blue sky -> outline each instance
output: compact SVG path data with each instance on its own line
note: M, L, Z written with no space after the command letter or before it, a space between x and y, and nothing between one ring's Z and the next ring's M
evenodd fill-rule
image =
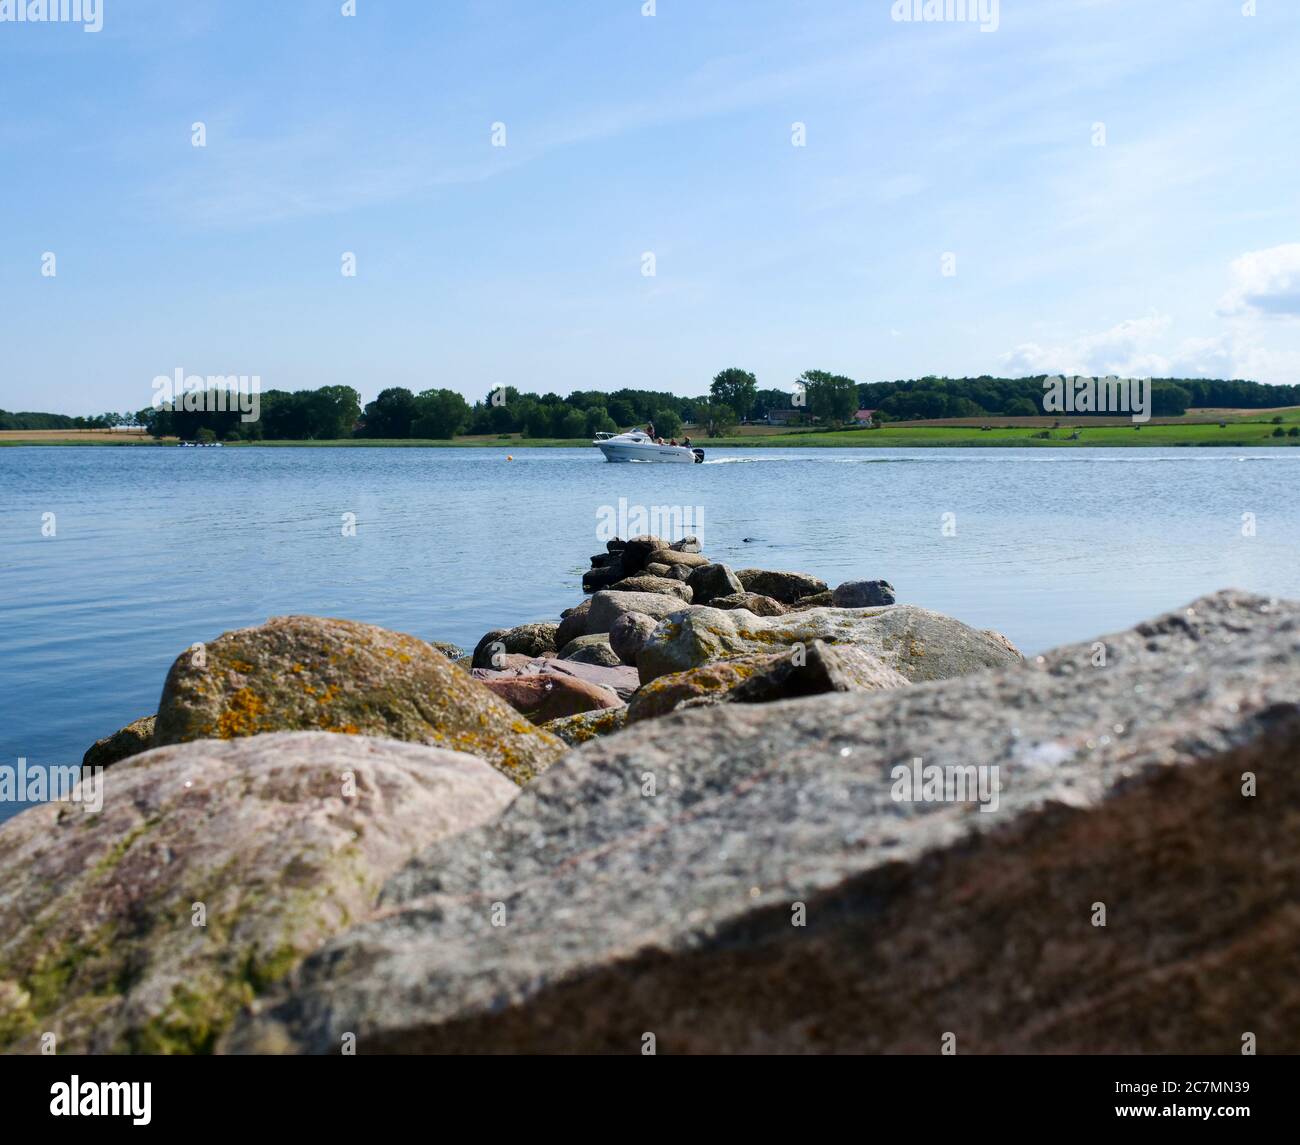
M0 22L0 407L77 413L147 407L157 374L259 374L264 389L352 383L369 399L387 385L454 388L474 399L502 382L541 392L634 386L700 394L719 368L744 365L766 386L787 386L806 368L834 370L864 381L932 374L1120 373L1231 376L1300 383L1300 100L1300 5L1293 0L1201 0L1000 0L996 32L969 22L894 21L892 0L658 0L650 17L639 0L356 0L356 15L342 15L343 0L103 0L103 27ZM193 123L206 124L207 147L191 146ZM57 276L41 275L43 253L55 253ZM356 277L339 272L347 251L356 253ZM505 147L493 147L493 123L505 124Z

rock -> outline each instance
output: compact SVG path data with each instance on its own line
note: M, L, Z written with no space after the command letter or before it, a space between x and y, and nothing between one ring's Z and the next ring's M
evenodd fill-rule
M731 703L769 703L777 700L839 692L869 692L909 686L909 679L886 665L878 657L853 644L830 645L814 640L800 656L792 652L781 655L732 689L726 698Z
M464 658L467 654L466 650L455 644L441 641L429 641L430 646L454 662Z
M687 702L704 700L717 701L758 672L781 659L779 655L759 654L709 662L685 671L661 676L643 685L628 703L628 723L662 717Z
M593 555L590 559L590 564L592 568L604 568L616 565L621 567L621 552L615 552L611 550L606 552Z
M101 811L90 815L71 804L47 803L22 812L0 828L0 1049L38 1054L43 1031L55 1032L59 1054L208 1052L240 1007L276 982L326 939L367 915L384 880L424 846L497 816L519 789L482 761L463 754L393 740L299 732L160 747L114 766ZM201 906L204 926L193 925Z
M815 608L828 608L832 606L832 594L829 590L802 598L787 607L787 611L797 611Z
M673 549L665 548L654 553L648 559L648 563L667 565L671 568L683 566L689 569L702 567L710 563L706 557L699 553L687 552L679 552Z
M527 782L562 754L564 744L531 726L439 652L412 636L346 620L293 616L270 619L265 625L228 632L195 651L186 651L174 663L164 684L154 736L156 746L202 739L228 739L274 731L317 730L385 737L469 752L486 760L517 782Z
M650 592L673 597L685 603L691 603L693 599L693 590L688 584L672 577L661 577L645 574L627 578L610 587L612 591L627 592Z
M555 653L557 646L556 639L561 625L553 622L536 622L505 629L495 629L488 632L480 640L473 651L473 667L478 668L502 667L502 662L494 663L492 658L518 654L533 659L548 652Z
M625 578L624 568L620 565L612 565L606 567L591 569L582 574L582 589L587 592L594 592L608 587Z
M740 569L736 574L744 590L771 597L784 604L793 604L802 598L829 590L827 584L818 578L802 573L750 569Z
M549 652L554 653L558 646L556 642L559 625L554 622L533 622L509 628L502 639L506 653L537 657Z
M614 538L606 542L607 551L611 553L622 552L626 546L626 542L618 538Z
M909 685L908 679L885 665L873 655L853 645L828 645L816 640L801 653L759 654L705 664L687 671L661 676L643 686L629 701L628 723L658 717L683 706L694 706L703 702L769 703L783 699L837 692L874 691Z
M609 644L621 663L634 666L640 649L658 624L658 619L639 612L629 612L621 615L614 621L608 634Z
M846 582L839 585L832 591L831 604L835 607L854 608L886 606L896 603L895 590L889 582L882 580L863 580Z
M727 610L745 608L758 616L773 616L785 614L787 607L770 597L755 593L741 592L726 596L717 597L708 602L710 607Z
M953 676L1017 662L1020 657L1005 640L996 640L949 617L910 605L899 605L877 610L815 609L762 618L742 609L728 610L694 606L661 622L639 652L637 663L642 683L714 660L749 654L785 651L797 643L808 645L815 640L859 645L914 682Z
M155 722L155 716L147 716L136 720L109 736L96 741L83 755L82 767L105 767L149 749L152 744Z
M1274 1054L1300 1053L1300 909L1300 605L1225 592L1106 640L1107 666L1094 668L1090 643L1059 650L1023 666L879 694L849 694L683 712L577 749L491 824L429 848L386 885L383 915L331 940L301 966L292 992L279 989L230 1033L228 1049L336 1053L342 1032L357 1032L357 1053L638 1053L649 1030L660 1053L938 1053L948 1031L963 1054L1239 1054L1244 1030ZM988 767L965 792L949 772L951 801L910 801L913 759L934 768ZM493 926L495 902L509 903L509 927ZM1107 927L1095 927L1096 902L1107 907Z
M509 629L491 629L481 637L471 654L471 661L473 668L482 667L489 668L494 666L494 662L499 667L505 654L504 647L504 638Z
M544 725L545 730L557 736L572 746L578 746L600 736L606 736L620 730L626 725L628 706L624 706L578 714L553 720Z
M683 553L700 553L702 548L700 543L695 535L689 535L679 540L672 543L667 547L675 551Z
M593 596L591 608L587 615L587 633L603 632L608 633L619 616L629 612L639 612L657 619L690 607L678 599L657 593L633 592L619 592L605 589Z
M623 665L615 666L600 665L569 660L548 660L538 669L542 675L567 675L609 689L625 702L640 686L638 673L635 668Z
M624 701L639 687L639 677L636 668L625 666L606 666L556 658L541 658L514 665L505 670L493 670L475 669L472 674L475 679L484 682L495 679L536 675L547 676L562 675L586 681L612 691Z
M609 666L617 666L622 663L613 650L607 637L603 634L594 634L577 637L562 649L558 658L582 663Z
M648 560L651 555L666 547L667 543L661 538L651 535L642 535L630 539L624 544L622 565L625 576L633 576L645 569Z
M536 724L579 713L622 706L624 701L610 689L570 676L556 674L500 675L481 681L495 695Z
M743 591L741 584L728 566L720 562L696 567L691 571L687 582L693 593L694 603L707 604L717 597L729 596Z
M668 577L673 571L673 567L666 564L655 563L646 565L644 571L646 573L658 577Z
M591 604L591 598L586 598L575 607L567 610L562 615L556 634L556 644L561 649L578 636L587 635L587 617Z

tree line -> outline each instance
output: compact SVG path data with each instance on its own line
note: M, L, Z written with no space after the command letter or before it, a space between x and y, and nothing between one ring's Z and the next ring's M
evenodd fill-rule
M690 397L633 388L538 394L507 385L472 403L453 390L389 387L363 406L359 392L348 385L290 392L275 389L259 395L259 418L244 422L239 410L213 400L185 401L200 408L151 407L131 413L77 417L39 413L0 413L0 429L106 428L139 425L156 437L177 436L184 440L303 440L449 438L463 434L578 439L652 423L664 438L681 436L686 425L708 436L723 436L743 421L762 421L774 410L786 411L783 420L837 426L852 422L857 409L870 409L877 424L885 421L1043 415L1044 378L940 377L862 383L828 371L808 370L787 387L760 388L755 373L733 366L714 376L707 395ZM1194 407L1264 408L1300 404L1300 385L1271 385L1239 380L1169 378L1152 380L1152 414L1175 417Z

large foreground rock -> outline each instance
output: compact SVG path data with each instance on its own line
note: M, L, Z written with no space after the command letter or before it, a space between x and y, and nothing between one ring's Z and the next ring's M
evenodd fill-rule
M25 811L0 828L0 1046L11 1052L39 1052L42 1033L55 1033L58 1053L159 1053L208 1051L239 1008L284 975L304 955L367 914L384 880L421 847L494 817L519 790L486 763L462 754L401 742L317 733L279 734L158 748L115 765L105 779L103 809L89 814L72 804L47 804Z
M429 644L411 636L345 620L292 616L272 619L263 625L229 632L214 641L182 654L173 664L163 688L153 741L158 746L200 739L228 739L273 731L314 730L373 735L462 751L484 758L517 782L526 782L564 753L564 743L534 727Z
M908 604L872 610L818 608L763 618L743 609L726 610L694 606L662 621L638 652L637 664L643 684L665 674L682 671L721 658L787 650L796 644L810 645L814 640L858 645L913 682L940 679L1019 662L1019 652L1001 635L978 631L944 615Z
M638 1052L653 1033L658 1053L863 1051L938 1054L950 1036L957 1052L1238 1054L1248 1032L1262 1053L1300 1052L1300 605L1225 593L1106 640L1105 668L1085 643L1015 668L877 694L824 696L769 705L726 705L678 714L584 746L523 793L496 823L426 851L386 887L386 915L329 942L294 975L295 986L236 1029L228 1048L336 1053L341 1032L356 1032L359 1052ZM997 766L997 804L904 801L906 767L918 757L928 767Z

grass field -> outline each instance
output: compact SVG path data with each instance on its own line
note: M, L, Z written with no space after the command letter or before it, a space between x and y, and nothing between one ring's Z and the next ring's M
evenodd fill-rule
M1197 446L1300 446L1300 436L1273 436L1279 425L1285 431L1300 427L1300 406L1264 410L1196 409L1181 418L1155 418L1139 427L1124 418L1077 419L1067 422L1048 417L956 419L930 422L887 423L879 428L836 431L762 426L741 426L734 435L723 438L694 437L694 444L704 448L846 447L875 448L1014 446L1034 448L1107 446L1112 447ZM229 448L406 447L527 449L591 447L588 439L537 439L511 435L462 436L452 440L402 439L348 439L333 441L226 442ZM155 442L140 433L98 430L0 431L0 445L175 445L175 438Z
M113 430L94 430L72 429L68 430L0 430L0 445L114 445L145 446L170 443L175 444L176 438L165 439L157 443L145 433Z

